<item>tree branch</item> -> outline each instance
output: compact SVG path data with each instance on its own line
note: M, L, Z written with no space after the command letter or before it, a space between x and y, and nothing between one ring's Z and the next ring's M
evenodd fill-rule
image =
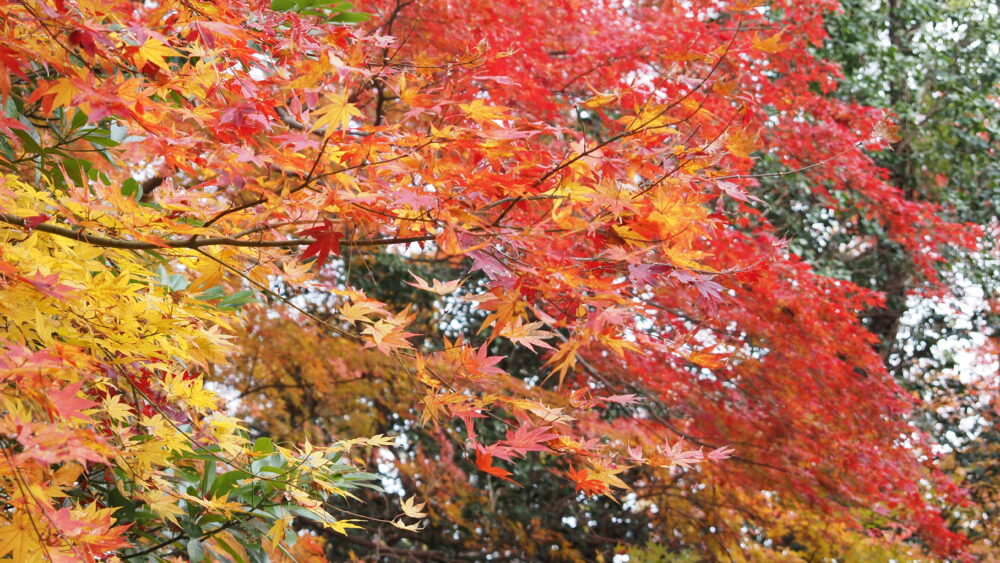
M213 246L225 246L259 248L285 248L309 245L315 243L315 239L301 238L282 240L250 240L227 237L217 237L198 239L169 239L160 244L135 240L119 239L88 234L82 230L76 231L70 228L46 223L31 226L25 219L12 214L0 213L0 222L47 233L103 247L133 250L153 250L163 248L192 249ZM408 237L396 237L380 239L345 240L339 243L343 246L362 247L414 243L434 240L437 235L423 235Z

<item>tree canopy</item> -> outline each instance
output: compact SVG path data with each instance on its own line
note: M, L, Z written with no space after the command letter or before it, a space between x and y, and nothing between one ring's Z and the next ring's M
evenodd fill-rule
M926 558L973 560L995 548L996 438L979 448L975 439L996 420L990 384L912 358L911 333L920 329L926 357L946 338L905 317L914 300L945 305L969 284L996 288L996 99L989 87L968 90L925 55L968 30L964 65L995 86L996 64L974 54L997 46L975 18L963 32L945 11L938 28L888 1L884 31L864 53L851 51L865 2L772 0L453 2L446 0L214 0L19 0L0 3L0 416L0 556L20 561L164 560L220 561L397 560L876 560ZM884 65L885 82L870 84L869 65ZM998 15L955 3L982 20ZM988 335L989 317L981 313L975 330ZM976 429L948 443L971 420Z

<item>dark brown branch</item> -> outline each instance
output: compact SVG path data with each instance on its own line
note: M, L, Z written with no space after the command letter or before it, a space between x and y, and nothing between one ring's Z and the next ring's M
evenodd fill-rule
M31 229L103 247L133 250L152 250L164 248L192 249L213 246L225 246L259 248L285 248L309 245L315 243L315 239L303 238L280 240L250 240L226 237L221 237L175 240L166 240L161 244L135 240L119 239L88 234L83 230L75 231L67 227L44 223L30 227L25 219L11 214L0 213L0 222ZM419 236L376 239L347 240L340 242L341 246L364 247L414 243L434 240L436 235L423 235Z

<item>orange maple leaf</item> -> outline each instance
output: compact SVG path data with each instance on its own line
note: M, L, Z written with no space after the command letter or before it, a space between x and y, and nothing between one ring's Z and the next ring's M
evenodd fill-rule
M501 468L492 465L493 455L485 453L481 450L477 449L475 463L478 469L494 476L510 482L518 486L521 486L509 477L511 473Z
M582 492L587 495L598 495L607 493L609 489L606 484L599 480L591 478L589 472L585 469L576 470L571 468L566 472L566 476L574 483L577 492Z

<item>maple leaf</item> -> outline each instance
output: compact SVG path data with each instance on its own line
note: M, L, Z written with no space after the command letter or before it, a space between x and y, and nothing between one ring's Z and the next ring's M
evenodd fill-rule
M34 560L34 554L40 554L44 546L39 543L40 539L35 531L36 525L31 515L20 511L12 516L11 520L0 527L0 557L11 556L14 561L29 561Z
M728 132L726 139L726 148L734 155L743 158L749 158L751 154L759 149L759 135L748 131L744 129L735 129Z
M333 231L333 226L328 219L323 219L323 225L310 228L299 232L299 236L306 236L314 238L316 240L305 248L300 258L301 262L313 256L317 256L317 267L320 269L331 252L336 256L340 256L341 252L340 245L340 241L343 237L343 233L337 231Z
M529 412L536 415L544 422L552 424L567 424L577 419L575 417L564 414L562 408L553 408L542 405L528 407Z
M395 527L404 530L412 532L419 532L422 528L418 523L406 524L400 520L394 520L390 523Z
M487 106L482 99L476 99L468 103L458 105L466 114L471 119L477 122L490 122L503 119L507 117L507 108L499 106Z
M563 343L546 363L546 365L553 365L552 370L550 374L559 374L560 385L561 384L567 372L576 365L577 359L577 352L581 345L580 341L572 340Z
M713 450L707 454L706 453L706 458L713 461L719 461L727 459L731 457L735 450L731 448L724 446Z
M375 347L380 351L387 354L399 349L404 349L413 348L412 344L407 341L407 338L418 335L416 333L408 332L401 330L401 328L394 324L383 320L378 320L373 324L366 326L362 333L372 336L372 342L365 343L365 347Z
M118 422L126 422L133 413L134 415L134 409L129 405L121 402L121 395L113 395L105 398L101 403L101 410L112 420Z
M177 504L178 499L165 493L163 490L153 490L145 495L145 500L149 509L167 521L177 524L177 517L184 515L185 511Z
M780 31L765 39L761 39L759 35L755 33L752 39L752 46L758 50L767 53L777 53L786 50L788 47L788 43L782 43L781 40L784 31Z
M758 202L762 200L748 193L737 185L731 182L721 181L716 184L725 194L734 199L742 201L751 201Z
M473 447L484 454L488 454L496 458L501 459L510 463L513 463L513 453L509 447L497 443L488 445L474 444Z
M768 0L737 0L728 7L734 11L749 11L754 9L764 4Z
M20 278L24 281L30 284L44 294L59 300L63 301L72 296L78 289L65 284L59 283L59 274L55 273L43 276L40 271L36 271L33 278Z
M729 358L729 354L722 354L710 353L715 346L702 350L688 352L685 356L687 359L698 366L710 369L717 369L723 367L726 359Z
M274 554L280 548L281 544L285 537L288 526L291 522L291 518L286 516L282 518L278 518L267 532L266 548L267 554Z
M622 394L618 395L604 396L599 399L605 402L618 404L623 405L634 404L637 400L636 394Z
M509 325L500 331L499 335L507 338L513 342L523 345L533 352L535 352L534 346L549 349L555 349L543 340L554 337L555 333L539 329L543 326L543 322L535 322L523 324L520 318L514 324Z
M377 301L366 299L343 305L339 310L342 317L351 322L357 322L359 321L369 323L374 322L367 317L372 314L387 315L384 304Z
M169 70L169 66L165 59L166 57L181 56L178 52L166 45L156 38L149 38L139 48L135 56L136 65L141 69L148 62L165 70Z
M898 133L899 127L888 119L888 117L885 117L877 122L874 127L871 136L874 141L882 141L889 144L899 142L901 138Z
M684 440L680 439L672 447L667 442L664 447L658 447L656 451L658 455L656 459L651 458L650 463L664 467L668 467L679 466L685 468L689 468L693 465L703 462L706 458L701 450L684 450Z
M70 79L64 78L60 78L54 82L45 92L47 94L55 94L53 101L53 107L67 107L71 105L75 95L79 90Z
M617 100L617 96L613 94L598 94L586 100L581 104L588 109L596 109L604 106Z
M629 489L628 485L616 475L624 471L626 467L610 463L609 461L598 458L592 462L592 469L591 478L600 481L609 487L609 489L614 488ZM607 493L610 497L610 492Z
M467 407L456 406L450 409L452 416L455 416L462 420L466 428L467 434L470 440L477 440L477 435L475 429L474 419L487 417L480 411L483 409Z
M47 395L55 410L60 416L68 420L77 419L87 422L91 422L92 418L87 414L82 411L99 405L96 402L81 398L77 396L82 386L82 382L77 382L60 389L51 389Z
M48 464L70 461L83 462L81 461L105 462L107 457L115 453L114 449L107 446L100 437L80 429L70 429L54 426L27 424L22 425L16 439L23 447L23 451L18 457L32 459Z
M512 483L519 486L519 484L509 477L511 473L501 468L492 465L493 455L486 453L477 448L476 453L475 464L477 468L489 474Z
M525 423L515 429L508 429L505 440L501 441L500 443L510 448L515 455L523 455L528 452L543 452L552 451L542 443L557 438L559 435L549 432L551 426L534 426L529 423Z
M0 117L0 131L4 132L9 136L14 137L12 130L19 130L27 132L31 130L26 125L15 119L7 117Z
M414 501L415 497L411 497L401 502L401 508L405 515L415 519L421 519L427 517L427 513L423 511L425 507L426 503L415 504Z
M437 280L433 280L433 286L429 286L426 280L410 272L411 276L416 280L416 283L410 282L406 282L407 284L422 290L434 293L440 295L447 295L452 293L462 286L462 281L461 279L444 282Z
M368 438L361 439L361 443L370 447L393 447L396 443L396 437L388 436L381 434L377 434Z
M335 129L348 129L352 117L361 117L361 112L353 104L349 103L347 95L339 92L328 92L325 96L327 103L313 113L318 116L310 129L314 131L323 129L327 138Z
M348 535L346 530L351 529L362 529L362 527L354 523L357 522L363 522L362 520L352 519L342 519L330 522L328 521L323 521L323 527L344 535Z
M577 492L581 492L587 495L598 495L607 493L609 490L608 486L602 481L592 478L589 472L585 469L576 470L571 468L566 472L566 476L574 483Z
M472 375L489 376L499 376L505 374L504 370L495 366L505 358L502 356L489 356L487 344L483 343L478 349L476 354L471 354L468 347L463 347L463 365Z

